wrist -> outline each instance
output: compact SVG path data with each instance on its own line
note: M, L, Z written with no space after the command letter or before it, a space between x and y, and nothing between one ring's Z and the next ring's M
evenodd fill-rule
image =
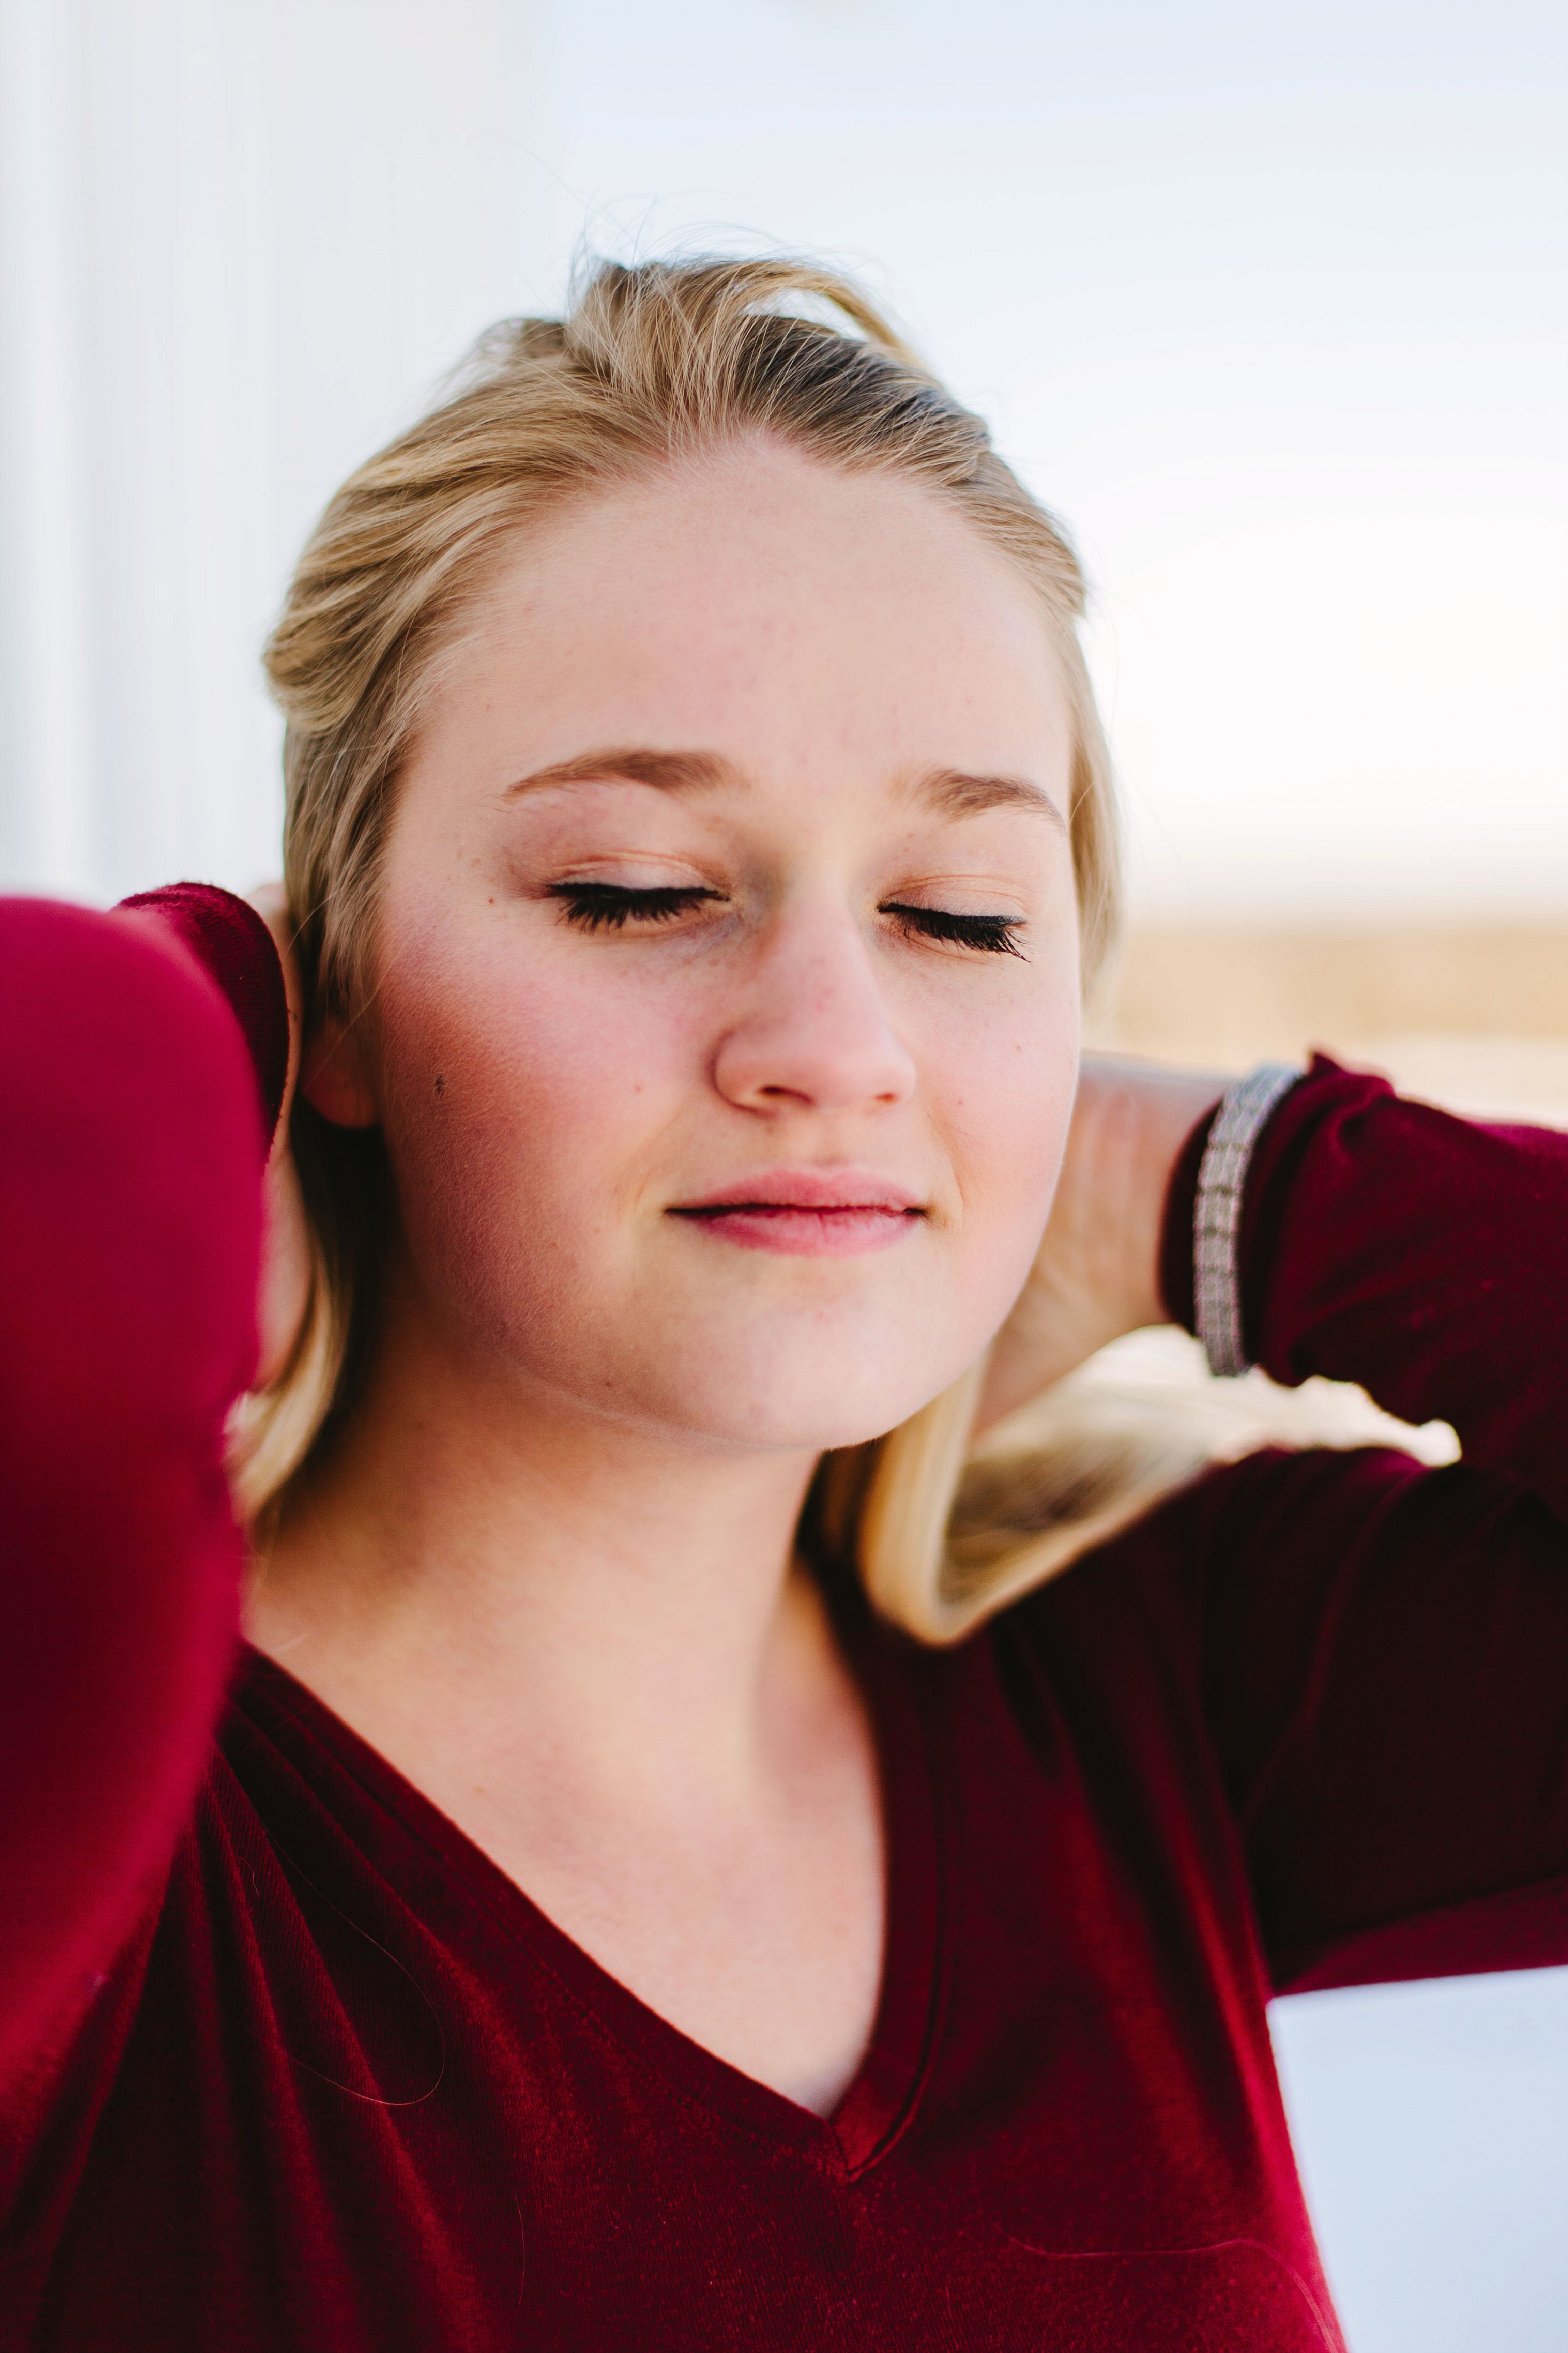
M1100 1289L1109 1307L1113 1303L1119 1333L1171 1321L1173 1305L1166 1265L1172 1198L1192 1161L1192 1182L1185 1189L1186 1218L1181 1266L1190 1297L1192 1265L1191 1207L1202 1140L1230 1081L1225 1074L1171 1069L1104 1055L1086 1060L1083 1082L1090 1117L1100 1130L1094 1159L1102 1183L1120 1190L1114 1261L1101 1271Z

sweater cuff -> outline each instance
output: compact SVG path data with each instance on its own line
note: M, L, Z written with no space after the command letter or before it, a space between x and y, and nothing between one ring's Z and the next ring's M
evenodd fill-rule
M226 997L244 1033L257 1082L266 1135L270 1140L276 1129L287 1082L289 1044L288 1004L281 964L272 936L261 916L247 902L216 886L187 881L133 895L120 902L121 911L135 911L157 916L197 959Z

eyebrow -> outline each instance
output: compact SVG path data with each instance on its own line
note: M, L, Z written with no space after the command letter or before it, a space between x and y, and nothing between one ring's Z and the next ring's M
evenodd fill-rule
M743 786L742 772L721 754L699 751L672 752L636 747L614 747L587 752L536 770L508 786L504 797L510 799L535 790L585 782L628 781L675 793L701 793ZM906 797L945 817L962 818L1005 807L1022 808L1045 817L1066 835L1068 822L1043 787L1022 776L973 774L941 765L921 773L904 787Z
M1048 793L1026 776L978 775L942 766L923 773L913 783L909 796L940 814L956 818L977 814L997 807L1020 807L1044 816L1066 835L1068 822Z
M705 792L742 784L740 772L721 755L701 752L667 752L649 749L618 747L587 752L533 772L508 786L505 797L511 798L537 789L586 782L629 781L676 793Z

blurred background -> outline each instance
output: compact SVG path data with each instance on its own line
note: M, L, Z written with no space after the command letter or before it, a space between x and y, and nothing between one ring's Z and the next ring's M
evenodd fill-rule
M279 865L279 728L260 689L257 652L302 536L339 479L424 406L479 328L500 314L558 309L574 258L698 247L807 248L862 274L1073 531L1096 587L1089 648L1126 797L1132 923L1094 1018L1102 1041L1235 1065L1320 1043L1458 1107L1568 1123L1568 18L1549 0L1321 0L1314 5L897 0L110 0L0 1L0 882L102 902L183 873L246 887ZM1310 2193L1354 2353L1564 2353L1568 2346L1568 1971L1282 2002L1275 2026Z

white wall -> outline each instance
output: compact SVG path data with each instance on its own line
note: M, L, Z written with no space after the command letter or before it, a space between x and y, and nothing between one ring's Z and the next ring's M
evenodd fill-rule
M300 542L336 480L414 412L475 332L507 307L510 16L500 0L0 0L0 878L100 899L182 872L244 886L279 865L278 727L260 687L257 655Z
M1352 2353L1562 2353L1568 2341L1568 1970L1533 1970L1474 1980L1443 1980L1318 1994L1275 2005L1274 2038L1302 2174Z

